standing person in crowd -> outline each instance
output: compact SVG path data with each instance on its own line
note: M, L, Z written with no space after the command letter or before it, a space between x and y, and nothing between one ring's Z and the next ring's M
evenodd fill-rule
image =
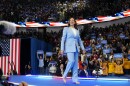
M113 58L111 58L111 60L108 64L108 74L113 76L115 71L115 63Z
M49 75L49 67L48 67L50 60L50 58L46 57L45 60L44 64L45 66L44 67L46 76L47 75Z
M106 59L103 59L103 63L102 61L101 65L103 73L103 76L107 76L108 74L108 63Z
M26 75L31 74L31 66L29 61L29 64L25 65L25 73Z
M128 59L125 55L124 57L123 60L124 58L124 63L123 68L124 74L128 75L129 73L130 65L130 61L128 61Z
M80 82L78 82L78 56L80 51L79 46L80 45L83 51L83 53L85 53L85 49L83 45L82 41L79 34L79 29L78 31L76 20L74 18L70 18L68 23L68 27L65 27L63 31L61 42L61 54L65 53L63 52L67 53L68 62L64 73L63 75L63 79L64 83L66 83L66 79L67 75L71 68L72 68L73 73L72 76L72 81L76 84L80 84Z
M81 59L82 63L84 63L88 65L88 63L87 54L81 54Z
M9 60L9 66L10 64L11 68L8 72L7 75L17 75L16 67L13 61L11 63Z
M93 73L94 67L94 61L90 56L88 63L88 70L89 68L88 74L89 76L93 76L92 71Z
M124 74L123 68L124 62L124 60L119 58L116 59L115 70L115 74L118 76L120 76Z
M44 73L44 60L43 55L38 55L38 54L37 52L37 57L39 61L39 73L42 74Z

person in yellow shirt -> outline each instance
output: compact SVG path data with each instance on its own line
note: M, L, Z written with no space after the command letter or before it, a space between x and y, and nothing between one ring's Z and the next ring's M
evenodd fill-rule
M130 59L128 62L129 68L128 73L130 76Z
M110 75L114 75L115 69L115 63L113 57L110 62L108 64L108 74Z
M129 74L130 66L130 61L128 61L128 58L124 58L124 65L123 66L124 70L124 74Z
M117 60L116 58L115 70L115 74L119 76L124 74L123 69L124 62L123 59L118 58Z
M128 73L130 76L130 47L129 45L128 55L127 55L129 68ZM129 44L130 46L130 43Z
M105 59L102 63L102 66L103 76L107 76L108 74L108 63Z

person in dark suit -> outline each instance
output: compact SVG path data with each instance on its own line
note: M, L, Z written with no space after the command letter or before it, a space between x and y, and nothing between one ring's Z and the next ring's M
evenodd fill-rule
M63 75L63 79L64 83L66 83L66 79L67 75L71 68L72 68L73 73L72 76L72 81L76 84L80 84L80 82L78 82L78 57L80 50L79 46L82 48L83 52L84 53L85 53L85 49L83 45L83 43L80 37L78 27L77 29L77 24L75 19L74 18L70 18L68 23L68 27L64 27L62 36L61 41L61 49L60 47L62 56L64 52L67 53L68 62L64 73Z
M51 59L46 57L44 63L45 67L44 65L45 73L47 75L49 75L49 67L48 67L50 60Z
M87 65L85 63L83 66L83 70L80 71L79 76L82 77L88 77Z
M25 66L25 73L26 75L31 74L31 68L30 63L26 65Z

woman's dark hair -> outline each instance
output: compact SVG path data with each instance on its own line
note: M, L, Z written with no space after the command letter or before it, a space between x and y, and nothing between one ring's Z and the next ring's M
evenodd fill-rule
M77 25L76 19L72 17L70 18L69 17L68 26L70 26L70 19L72 18L73 18L75 22L74 27L74 28L78 30Z

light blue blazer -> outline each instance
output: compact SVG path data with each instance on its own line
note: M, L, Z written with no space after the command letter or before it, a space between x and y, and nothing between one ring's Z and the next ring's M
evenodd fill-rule
M76 29L76 35L75 37L74 33L70 27L64 27L62 36L61 41L61 50L65 52L65 53L70 52L76 52L77 49L79 53L80 52L80 48L81 46L82 50L85 50L81 39L79 33L78 29L77 31Z

